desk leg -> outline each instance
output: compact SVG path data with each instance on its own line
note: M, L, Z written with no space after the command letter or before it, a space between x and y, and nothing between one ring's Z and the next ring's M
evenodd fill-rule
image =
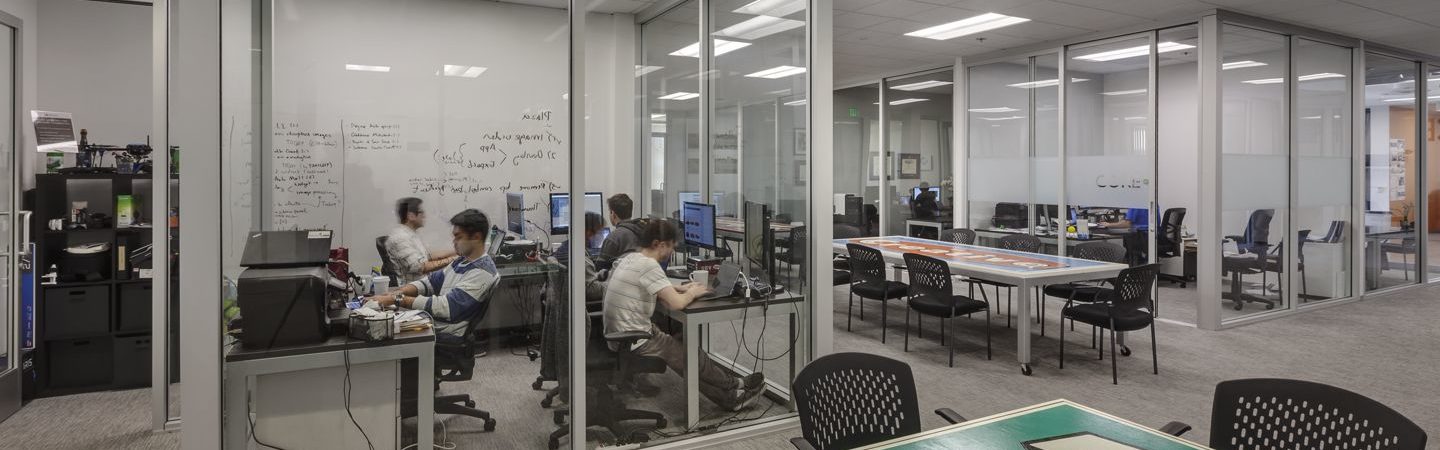
M223 427L223 448L233 450L246 450L249 439L249 425L247 389L247 375L231 373L226 374L223 385L223 405L225 412Z
M787 402L792 411L796 410L796 405L794 400L793 381L795 379L797 368L797 354L803 344L796 337L800 331L798 328L797 314L791 313L789 316L789 335L791 346L789 350L789 366L788 379L784 381L783 385L787 387L787 390L790 394Z
M418 357L416 391L417 397L417 449L433 449L434 401L434 384L425 381L432 379L434 372L434 351L425 351Z
M686 419L687 427L694 427L700 419L699 406L699 387L700 377L698 363L700 357L699 350L700 330L701 326L688 321L684 326L686 357L685 363L686 367L685 375L686 391Z
M1019 294L1015 304L1019 306L1017 325L1017 359L1020 364L1022 374L1028 376L1032 374L1031 361L1031 324L1030 319L1031 286L1028 282L1019 284L1015 289Z

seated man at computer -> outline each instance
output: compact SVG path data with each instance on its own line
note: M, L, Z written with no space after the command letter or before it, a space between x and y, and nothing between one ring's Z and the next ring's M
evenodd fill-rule
M723 370L707 354L698 361L699 374L685 374L685 348L680 341L663 332L650 321L658 302L673 310L683 310L695 300L709 292L710 288L704 284L688 283L678 286L673 286L659 263L670 258L678 241L679 233L675 226L667 221L653 220L645 222L639 241L643 243L639 250L623 255L614 265L604 298L604 324L606 333L626 331L647 331L651 337L637 342L631 351L642 356L653 356L663 359L668 367L681 376L700 376L700 392L725 410L738 411L750 405L763 392L764 376L757 373L742 378L733 376Z
M602 301L605 290L605 285L597 266L593 259L588 255L584 257L585 263L585 298L587 303ZM586 212L583 242L588 243L603 230L603 220L598 213ZM571 240L565 240L555 252L556 257L563 265L568 259Z
M413 282L428 274L445 267L455 260L456 254L452 251L430 252L417 231L425 225L426 218L421 199L410 197L397 200L396 209L400 224L387 235L385 250L398 275L400 284Z
M911 206L914 219L934 219L940 214L940 207L939 200L935 191L931 189L928 182L921 182L918 188L918 192L911 200Z
M455 342L463 339L469 328L469 322L481 313L483 303L501 279L491 255L486 254L487 237L491 227L487 217L476 209L468 209L451 218L453 243L459 257L443 268L390 293L375 296L373 300L386 307L393 305L409 309L426 311L433 319L438 340Z
M1122 217L1115 218L1116 220L1108 222L1100 222L1099 225L1104 228L1113 230L1118 229L1127 229L1131 231L1148 231L1148 209L1142 208L1129 208Z
M640 219L632 219L634 203L627 194L619 193L607 198L607 205L610 210L609 219L614 228L601 246L600 257L607 260L613 260L624 254L639 249L641 228Z

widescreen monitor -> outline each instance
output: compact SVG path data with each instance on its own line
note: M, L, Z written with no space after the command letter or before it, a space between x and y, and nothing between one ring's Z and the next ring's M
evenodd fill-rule
M684 240L686 244L706 248L716 248L715 221L715 205L687 202L682 204L684 232Z
M770 212L767 204L746 201L745 205L744 228L744 241L746 258L760 270L767 270L772 259L770 255L773 250L769 242L769 232Z
M551 217L551 235L567 235L569 230L570 198L568 193L551 193L549 206ZM585 196L585 202L586 212L594 212L604 217L603 208L604 202L602 192L587 192Z
M519 193L506 193L507 225L507 229L512 233L520 235L524 235L524 211L523 194Z

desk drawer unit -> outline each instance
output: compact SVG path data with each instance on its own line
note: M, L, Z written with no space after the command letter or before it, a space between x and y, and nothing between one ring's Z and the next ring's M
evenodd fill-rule
M109 286L100 285L68 288L49 288L45 290L44 316L45 339L68 338L107 335L110 331L110 305Z

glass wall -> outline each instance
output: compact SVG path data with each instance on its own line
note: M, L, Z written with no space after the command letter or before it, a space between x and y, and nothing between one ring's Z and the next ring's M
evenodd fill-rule
M1418 112L1415 86L1419 69L1413 62L1378 54L1366 54L1365 105L1366 116L1365 221L1365 282L1369 291L1419 282L1419 231L1417 225L1419 209L1416 179L1419 163L1417 150L1420 136L1416 116Z
M1296 188L1292 219L1294 223L1295 269L1300 277L1290 277L1301 303L1351 296L1352 234L1350 224L1352 195L1351 168L1353 164L1351 135L1352 121L1351 81L1352 51L1348 48L1298 38L1293 41L1293 57L1295 80L1292 120L1295 136L1294 144Z
M854 236L875 236L879 234L878 223L880 173L879 92L878 84L871 84L834 91L834 196L836 229L854 227L843 232ZM836 237L844 236L841 231L836 231Z
M1440 153L1440 115L1440 66L1430 65L1425 71L1428 75L1426 95L1427 114L1425 118L1426 126L1426 151L1427 205L1426 223L1427 231L1428 272L1431 282L1440 281Z
M1204 282L1220 283L1221 320L1289 307L1283 292L1287 290L1289 278L1284 270L1290 199L1289 138L1287 112L1287 77L1289 62L1286 36L1230 24L1222 24L1220 34L1222 66L1220 76L1221 102L1220 171L1220 234L1225 238L1217 243L1221 252L1222 279Z
M1163 318L1189 323L1198 321L1198 287L1195 283L1198 243L1193 233L1197 221L1202 217L1199 208L1199 144L1200 140L1199 27L1193 24L1159 31L1157 40L1195 47L1157 53L1156 84L1156 161L1155 186L1157 202L1152 230L1154 237L1153 259L1161 268L1156 313Z
M950 212L954 197L953 181L951 177L951 139L953 124L953 70L935 72L885 80L886 153L889 181L881 200L888 203L886 229L891 235L910 234L911 221L923 221L947 223L953 220ZM932 227L914 232L920 236L932 236L935 232Z
M699 199L700 183L700 57L696 34L699 24L699 1L691 1L677 6L641 26L641 49L635 71L646 108L645 155L646 214L656 217L678 217L682 193L690 201ZM738 110L733 107L726 111L723 128L733 131L737 126ZM728 185L733 192L735 176L730 176Z
M1030 210L1034 193L1031 181L1032 168L1031 149L1031 122L1039 90L1047 90L1051 104L1055 103L1058 82L1051 67L1052 77L1039 80L1034 79L1030 57L970 67L967 75L969 143L967 167L968 219L960 227L977 229L977 239L982 243L991 244L1007 233L1030 233Z

